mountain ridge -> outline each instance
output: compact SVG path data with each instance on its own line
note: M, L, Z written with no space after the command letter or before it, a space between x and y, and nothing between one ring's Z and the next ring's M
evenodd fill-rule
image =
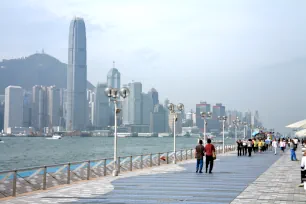
M67 84L67 64L63 63L54 57L50 55L43 53L37 53L26 57L14 59L3 59L0 63L0 94L4 94L4 91L7 86L12 85L20 86L27 90L31 90L34 85L38 85L49 86L54 85L60 88L66 88ZM94 86L87 80L87 88L93 90Z

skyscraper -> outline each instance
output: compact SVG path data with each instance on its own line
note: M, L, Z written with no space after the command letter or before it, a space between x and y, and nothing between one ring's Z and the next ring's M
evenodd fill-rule
M162 133L166 132L166 127L169 121L167 121L168 117L166 117L166 111L164 107L162 105L158 104L154 107L153 113L152 111L150 114L150 132L153 133Z
M204 119L202 118L200 113L202 112L206 112L206 113L211 111L211 105L206 102L202 102L202 101L198 104L196 104L196 126L201 129L202 132L204 129Z
M130 95L123 101L123 109L122 107L123 115L123 124L129 124L138 125L142 124L142 84L139 82L132 82L134 83L129 83L128 86L130 91Z
M150 113L153 112L153 100L150 94L142 93L142 123L140 124L145 125L150 125Z
M60 100L60 89L59 89L54 86L49 86L51 87L47 87L47 92L48 110L48 126L51 128L56 126L60 126L61 109Z
M108 74L107 75L107 83L108 87L115 88L119 89L121 84L119 83L121 83L120 78L121 80L121 75L119 71L115 67L115 63L113 63L113 68L109 70Z
M86 41L86 30L84 21L82 18L76 17L71 21L70 26L69 33L68 58L67 81L67 114L66 129L71 131L72 130L83 130L86 128L88 119L87 114L88 110L87 97L87 64Z
M7 132L8 127L22 127L23 123L23 91L21 87L19 86L8 86L5 90L5 101L4 120L4 132Z
M154 109L156 105L159 104L159 96L157 90L154 88L153 88L147 93L149 94L153 101L153 107Z
M32 119L31 125L38 131L43 131L43 128L48 126L48 117L47 91L47 87L35 85L32 89L32 115L31 119Z
M95 94L94 108L94 112L93 125L97 128L105 128L108 126L109 122L110 109L109 104L109 98L105 95L104 91L106 87L107 89L107 84L105 83L98 83L96 87L96 92L95 90L96 96Z

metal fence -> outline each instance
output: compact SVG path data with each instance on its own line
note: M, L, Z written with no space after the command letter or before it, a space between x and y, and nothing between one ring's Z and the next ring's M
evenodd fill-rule
M65 184L70 184L79 181L111 175L114 167L113 157L108 159L104 159L74 162L44 166L20 169L0 172L0 198L8 197L39 190L45 190L49 188ZM174 152L167 152L163 153L159 153L138 155L122 157L118 157L118 169L120 173L129 171L168 164L172 163L174 159ZM183 150L178 150L176 153L177 162L194 158L194 149L187 149ZM232 145L225 145L225 152L232 151L235 147ZM217 154L222 153L222 147L217 147L216 149Z

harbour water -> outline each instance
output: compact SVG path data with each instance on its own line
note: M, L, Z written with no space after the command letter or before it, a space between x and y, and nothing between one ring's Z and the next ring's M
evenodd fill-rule
M48 140L42 137L32 138L34 137L5 137L1 139L5 142L0 145L0 171L17 169L21 168L47 165L77 161L81 161L106 158L113 158L113 137L64 137L59 140ZM119 156L125 156L162 152L173 151L173 137L165 137L161 138L155 137L132 137L128 138L118 138L118 150ZM177 137L177 149L181 149L194 148L197 142L197 138L191 137ZM226 144L232 144L233 140L230 139L226 140Z

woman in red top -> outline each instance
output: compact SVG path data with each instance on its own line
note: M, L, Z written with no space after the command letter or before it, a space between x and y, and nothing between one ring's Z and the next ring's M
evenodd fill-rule
M206 172L207 174L208 167L210 164L209 173L212 173L213 165L213 152L215 152L215 148L213 144L211 144L211 139L208 139L207 142L208 143L205 147L206 161Z

